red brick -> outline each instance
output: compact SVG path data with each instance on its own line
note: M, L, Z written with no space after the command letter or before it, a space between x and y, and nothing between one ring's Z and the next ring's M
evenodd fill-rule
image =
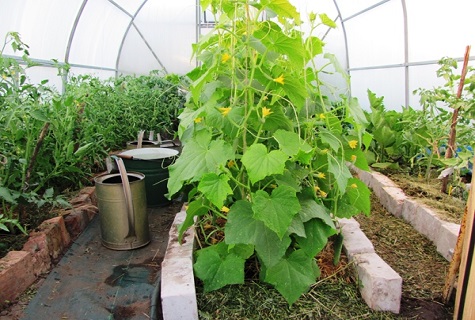
M9 301L13 301L36 280L36 275L34 271L35 259L31 253L23 251L10 251L4 258L0 259L0 307Z
M70 214L64 216L64 220L66 225L66 227L71 237L71 238L75 239L85 228L89 222L89 220L88 216L85 212L81 210L73 209Z
M41 274L49 271L52 265L52 259L49 250L49 241L46 234L41 232L37 232L39 233L32 234L28 240L23 247L23 250L30 253L34 259L35 263L33 273L37 276Z

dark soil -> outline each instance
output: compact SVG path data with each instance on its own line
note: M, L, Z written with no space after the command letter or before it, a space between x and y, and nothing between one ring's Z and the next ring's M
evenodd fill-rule
M21 224L28 233L35 230L42 222L51 218L58 216L61 212L58 208L54 208L50 206L46 205L39 208L34 205L27 205L29 206L20 207L22 212L23 219L21 220ZM12 227L13 232L9 233L2 230L0 232L0 259L4 257L9 251L17 250L17 251L21 250L28 239L28 235L23 234L20 230L15 227Z

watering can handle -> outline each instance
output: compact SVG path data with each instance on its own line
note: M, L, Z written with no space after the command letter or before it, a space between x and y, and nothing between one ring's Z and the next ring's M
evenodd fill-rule
M129 181L125 167L122 158L112 155L114 156L110 156L115 160L119 170L121 176L124 193L127 208L128 216L128 233L126 238L134 237L136 236L135 231L135 217L131 191Z

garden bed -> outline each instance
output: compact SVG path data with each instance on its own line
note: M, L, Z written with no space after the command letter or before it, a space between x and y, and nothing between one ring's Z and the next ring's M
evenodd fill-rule
M294 304L290 307L283 297L273 288L258 281L258 272L253 263L247 263L246 282L242 285L233 285L208 293L204 292L202 282L196 280L198 306L200 318L205 319L278 319L285 318L308 319L343 319L354 318L377 319L452 319L452 305L446 306L440 302L449 262L440 255L433 243L401 218L397 218L384 207L374 193L372 197L371 216L358 215L356 219L367 236L374 244L376 253L400 274L403 280L401 306L399 314L371 310L363 300L359 291L361 284L352 271L353 264L349 263L344 255L338 265L334 266L332 261L333 257L332 247L328 246L318 257L322 275L315 285Z
M290 308L287 303L275 289L256 281L256 277L250 277L244 285L233 285L208 293L204 293L201 284L197 281L197 296L200 318L205 319L236 319L253 318L279 319L283 317L303 319L317 318L322 319L344 319L358 317L369 319L450 319L452 310L439 302L448 264L437 252L433 244L417 232L407 223L391 214L379 203L378 198L373 197L370 217L361 215L356 217L367 237L373 242L377 253L403 277L403 292L400 314L373 311L364 303L358 290L357 280L354 276L344 255L338 267L333 266L331 248L327 247L320 256L322 278ZM26 304L25 299L20 304Z
M328 273L290 308L286 302L275 289L255 281L248 281L243 285L230 286L211 293L204 293L198 282L197 291L198 305L202 319L244 319L248 318L261 319L279 319L284 318L307 319L346 319L353 318L376 319L452 319L452 306L445 306L440 302L449 262L440 255L430 240L416 231L413 227L402 219L395 217L381 205L378 198L373 195L370 217L362 215L355 217L364 232L374 245L376 253L403 277L402 296L400 314L397 315L389 312L380 312L372 310L364 303L358 290L358 282L349 268L334 269L331 260L323 260L322 270L333 269L336 273ZM344 256L341 264L345 266L347 262Z

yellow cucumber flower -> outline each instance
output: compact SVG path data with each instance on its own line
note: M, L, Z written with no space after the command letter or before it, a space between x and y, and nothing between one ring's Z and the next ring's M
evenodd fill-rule
M268 116L274 112L270 110L272 109L265 107L263 107L262 110L262 117L264 118Z
M351 155L351 161L354 162L357 160L357 156L355 155Z
M197 123L201 123L202 121L202 117L198 117L194 119L194 122Z
M320 115L319 113L319 118L322 120L326 118L325 114L321 113Z
M321 179L325 179L326 178L325 173L321 172L318 172L316 176L317 178Z
M350 140L348 143L351 149L355 149L357 147L358 141L356 140Z
M221 58L221 62L224 63L226 63L231 57L228 53L224 53Z
M230 210L228 207L224 206L221 208L221 212L226 213L228 213Z
M272 80L280 84L284 85L284 78L283 74L281 75L277 78L276 78Z
M231 110L233 108L229 107L221 107L223 108L218 108L218 109L221 113L223 116L227 116L227 115Z

